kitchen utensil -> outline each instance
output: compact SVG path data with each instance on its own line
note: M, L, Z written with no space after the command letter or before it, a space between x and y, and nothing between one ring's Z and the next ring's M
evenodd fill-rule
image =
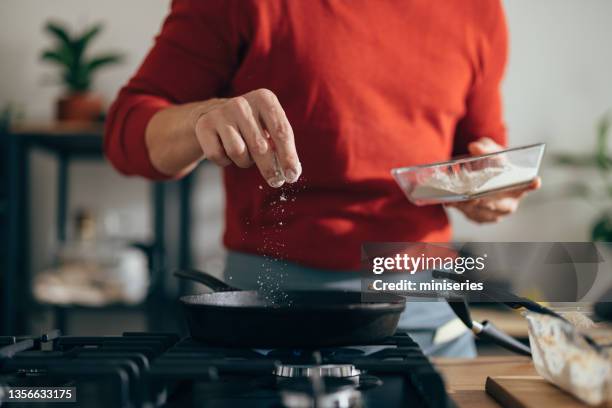
M226 346L241 346L267 348L289 347L294 348L319 348L333 346L367 344L382 340L395 332L401 313L406 305L404 297L387 293L374 294L373 301L362 302L360 292L334 291L288 291L279 293L277 298L268 298L258 291L241 291L206 273L192 270L175 271L175 276L204 284L215 292L180 297L191 335L198 340Z
M518 147L483 155L464 157L448 161L393 169L391 173L394 178L408 199L413 203L417 205L440 204L468 200L504 191L522 188L530 183L537 177L542 156L545 148L544 144L540 143L531 145Z
M523 308L532 312L557 318L566 323L571 324L566 318L554 311L527 298L521 297L498 287L488 286L484 285L485 289L480 293L495 303L500 303L514 309L519 309ZM458 282L466 282L467 278L461 274L447 272L438 270L433 270L432 277L440 279L449 279ZM596 349L600 350L601 346L593 339L589 335L582 333L583 339ZM475 280L472 276L470 281L475 282Z
M478 337L482 339L488 340L504 348L522 355L531 356L530 348L499 329L492 323L486 320L480 323L472 319L466 300L463 298L453 300L447 299L450 306L463 323Z
M489 285L484 287L484 290L479 294L484 296L497 303L501 303L514 309L524 308L533 312L553 316L565 320L563 317L554 311L539 304L527 298L521 297L503 289ZM433 277L439 279L449 279L458 282L467 282L467 278L461 274L436 270L431 272ZM474 278L470 276L470 282L475 282Z

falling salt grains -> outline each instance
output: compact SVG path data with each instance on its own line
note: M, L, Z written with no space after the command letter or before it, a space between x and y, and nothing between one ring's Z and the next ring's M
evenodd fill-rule
M261 185L259 185L258 188L259 190L263 190L263 186Z
M269 214L276 219L274 224L267 226L261 225L262 233L262 238L261 245L259 249L269 261L262 263L260 272L256 277L256 282L259 294L264 301L272 306L293 305L289 295L285 291L285 286L283 283L288 275L284 272L288 265L283 260L287 244L279 240L278 235L286 228L285 215L290 214L289 208L285 208L285 203L296 201L295 197L292 197L295 187L287 184L283 190L277 190L280 194L274 198L269 196L270 200L268 202L269 210ZM258 188L263 191L261 184Z

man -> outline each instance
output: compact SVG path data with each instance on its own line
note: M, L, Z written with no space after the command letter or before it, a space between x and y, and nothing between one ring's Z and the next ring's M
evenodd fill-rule
M505 144L506 136L501 114L500 83L506 62L507 32L500 0L451 0L440 4L425 0L382 1L362 0L268 0L176 0L155 44L135 76L122 89L108 116L105 144L108 157L121 172L158 179L182 177L204 159L223 167L226 196L226 225L224 243L229 250L226 276L244 287L255 287L259 269L268 274L278 273L278 264L268 258L287 260L285 286L337 286L338 282L356 280L353 271L359 269L360 245L368 241L449 241L451 229L443 206L415 207L408 202L390 177L390 168L446 160L454 154L491 152ZM454 205L475 222L493 222L514 211L525 192L539 187L539 181L521 191ZM433 329L451 318L448 310L429 304L421 322L406 322L406 326ZM283 198L283 212L273 205Z

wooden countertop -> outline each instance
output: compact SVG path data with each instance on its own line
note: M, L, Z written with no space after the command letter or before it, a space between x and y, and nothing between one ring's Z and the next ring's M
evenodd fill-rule
M523 400L524 405L512 405L519 406L539 407L543 405L561 408L574 408L587 406L569 394L544 381L537 373L529 357L509 355L505 356L484 356L473 359L432 358L433 362L444 378L448 392L459 407L480 408L497 408L501 406L485 392L485 385L488 377L495 377L497 381L502 381L507 386L512 385L513 395L519 395ZM489 310L483 310L482 317L487 317L500 326L503 320L505 324L504 329L516 336L520 335L523 331L524 319L517 319L515 314L510 319L507 311L502 311L493 317ZM589 335L601 344L610 342L612 335L612 325L599 322L597 326L586 331Z
M497 408L501 406L485 392L485 384L487 376L537 376L535 369L529 358L518 356L492 356L490 357L479 357L475 359L458 359L434 358L433 362L444 377L449 394L459 407L474 408Z
M517 356L491 357L480 357L473 359L460 359L434 358L433 362L442 374L449 394L459 407L479 408L500 407L485 391L485 384L487 377L496 376L512 376L537 375L530 358Z
M529 358L513 356L492 356L473 359L449 359L439 358L432 360L445 379L446 387L449 394L459 408L498 408L502 406L485 391L487 377L491 382L491 389L499 400L504 401L504 407L522 407L535 408L546 407L569 408L583 408L588 406L569 394L549 383L539 376Z

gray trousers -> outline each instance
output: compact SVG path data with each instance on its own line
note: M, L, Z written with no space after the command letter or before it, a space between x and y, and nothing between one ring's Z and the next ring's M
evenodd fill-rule
M230 251L227 257L224 279L231 285L244 290L259 290L268 286L283 290L311 290L322 289L353 290L358 291L362 288L359 274L354 271L333 271L306 267L290 262L275 260L260 256ZM405 311L402 313L398 327L407 331L415 341L419 344L426 355L463 358L476 356L476 350L472 334L469 330L460 330L456 336L451 336L450 340L436 341L439 332L443 326L455 326L456 317L445 301L421 300L407 303Z

